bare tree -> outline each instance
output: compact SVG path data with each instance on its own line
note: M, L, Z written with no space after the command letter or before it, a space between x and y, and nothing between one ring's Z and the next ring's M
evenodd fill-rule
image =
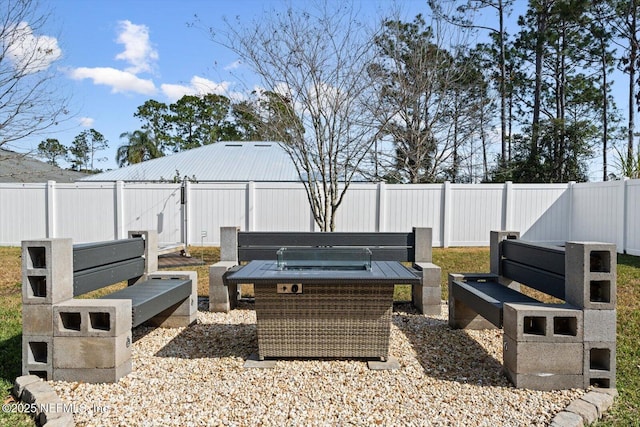
M300 122L302 126L287 129L287 135L280 135L281 145L291 158L304 185L315 221L322 231L334 231L336 212L342 202L345 194L375 140L372 115L365 103L372 93L366 69L372 53L372 43L365 28L357 19L357 12L351 4L329 5L325 2L309 3L308 9L300 10L290 7L284 12L273 11L247 26L239 22L227 22L228 29L222 34L214 35L213 39L234 51L260 78L264 90L279 96L278 104L288 108L271 108L270 115L279 114L286 123ZM284 130L272 116L273 128L271 134L277 136Z
M55 38L40 33L45 29L48 16L41 9L37 0L0 0L0 146L41 132L57 124L67 113L67 100L59 95L59 88L52 83L55 74L50 65L62 56Z

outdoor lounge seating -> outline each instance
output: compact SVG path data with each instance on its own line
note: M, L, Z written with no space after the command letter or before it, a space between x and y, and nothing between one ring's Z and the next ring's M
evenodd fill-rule
M283 247L330 247L334 248L347 247L365 247L371 250L373 260L411 263L413 269L421 279L420 285L412 286L412 301L416 308L425 314L440 314L441 298L441 268L432 263L432 228L415 228L410 232L399 233L385 232L355 232L351 233L337 232L242 232L236 227L221 227L221 239L220 262L211 265L209 273L210 294L209 311L227 312L235 307L237 302L237 286L225 284L224 277L230 270L236 269L244 263L254 260L276 260L276 251Z
M128 239L72 245L71 239L60 238L22 241L23 299L23 374L33 374L56 381L114 382L131 371L131 329L146 322L156 326L171 327L188 326L197 319L197 273L186 271L157 271L157 235L155 231L131 231ZM126 280L129 286L97 298L85 299L74 298L106 287Z
M453 328L479 329L497 327L504 327L503 367L506 375L516 387L545 390L573 388L586 388L590 386L615 387L616 327L616 254L615 245L603 243L581 242L568 242L565 247L542 245L520 240L518 232L492 231L491 236L491 274L449 274L449 325ZM556 303L545 303L521 292L520 284L562 301Z

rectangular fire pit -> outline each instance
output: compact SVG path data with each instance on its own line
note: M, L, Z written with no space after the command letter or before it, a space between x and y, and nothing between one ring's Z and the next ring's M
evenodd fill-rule
M301 249L284 248L278 251L278 261L253 261L227 277L230 284L254 283L259 355L260 360L267 358L361 358L386 360L388 355L394 284L419 284L419 278L411 271L397 261L371 261L370 250L354 249L309 248Z

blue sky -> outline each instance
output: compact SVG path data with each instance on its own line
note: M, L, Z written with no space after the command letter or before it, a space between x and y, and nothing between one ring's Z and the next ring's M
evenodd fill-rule
M117 147L127 142L119 137L122 133L139 129L142 123L132 116L138 107L151 98L169 104L186 94L194 94L208 91L229 96L243 92L245 85L239 82L238 75L244 75L245 83L250 79L232 52L211 41L205 27L225 28L224 18L235 19L238 15L244 24L260 18L265 10L282 7L287 3L281 0L50 0L43 3L50 13L47 27L38 36L55 37L61 58L51 65L61 71L58 83L61 90L71 96L71 118L54 129L51 133L13 143L10 148L19 151L35 150L39 142L48 137L55 138L67 146L71 145L73 138L85 129L94 128L108 139L109 148L96 156L109 159L93 165L104 170L116 168L115 153ZM391 7L395 3L390 0L361 0L359 6L366 15L376 16L377 11ZM426 10L426 0L402 0L401 7L407 20ZM293 6L305 5L305 1L293 0ZM192 27L196 14L202 24Z
M62 91L71 96L71 118L54 129L52 133L12 143L9 148L19 151L35 150L39 142L48 137L56 138L68 147L75 136L86 129L93 128L103 134L108 141L109 148L96 156L108 159L93 166L104 170L116 168L115 153L117 147L125 143L120 134L140 129L141 122L132 116L138 107L151 98L169 104L186 94L213 92L229 96L240 95L252 84L250 72L239 65L234 54L211 40L205 27L225 29L224 17L234 19L238 16L243 24L262 17L265 11L283 7L290 3L295 7L302 7L311 0L42 0L43 6L51 13L47 25L37 37L50 36L60 52L60 59L50 65L61 72L57 83ZM403 19L410 20L418 13L427 14L427 0L353 0L366 19L376 19L381 13L399 5ZM514 22L526 4L523 0L511 18L506 30L512 34L516 30ZM601 180L598 164L598 159L594 160L592 179ZM621 111L626 112L627 100L621 97L617 102ZM196 14L202 24L193 26ZM625 82L618 76L620 87Z

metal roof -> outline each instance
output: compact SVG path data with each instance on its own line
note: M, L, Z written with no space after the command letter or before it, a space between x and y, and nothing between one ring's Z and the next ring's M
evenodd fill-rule
M209 181L227 182L242 181L299 181L299 177L292 161L286 152L281 148L277 142L245 142L223 141L125 167L87 177L82 181L172 181L178 171L181 177L195 178L198 182Z

